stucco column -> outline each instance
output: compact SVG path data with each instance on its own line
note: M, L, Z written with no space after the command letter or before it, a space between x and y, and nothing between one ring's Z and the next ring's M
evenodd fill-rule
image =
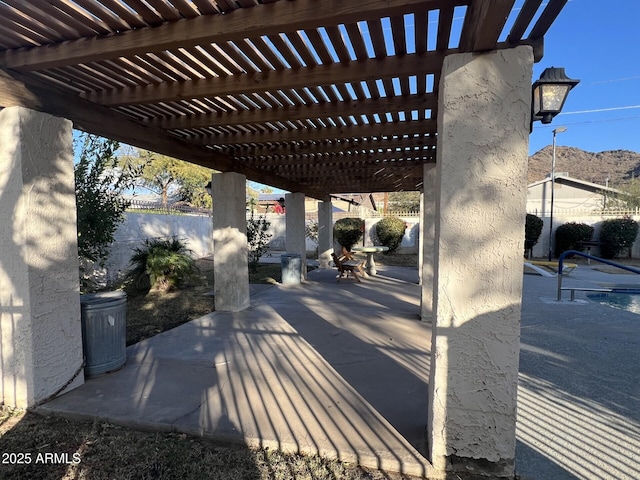
M420 249L420 260L421 302L421 321L432 321L433 307L435 239L435 226L436 204L435 186L436 170L433 164L425 164L423 168L423 191L421 195Z
M248 253L246 231L246 176L231 172L212 174L213 222L214 280L214 301L216 310L233 312L242 310L250 306L250 297L248 271Z
M333 211L333 206L331 201L318 202L318 246L319 268L331 268L331 254L333 250L333 219L332 215Z
M533 55L529 46L485 54L455 54L445 58L439 90L437 156L436 222L434 318L429 389L428 439L430 458L435 467L489 474L491 478L512 477L514 469L517 382L523 269L522 250L525 217L528 146Z
M286 230L285 248L287 253L296 254L301 254L301 281L306 280L306 262L305 217L305 195L302 193L287 193L285 196L285 204L286 210L285 214Z
M23 408L31 406L55 393L71 380L65 392L84 383L82 368L83 362L75 197L71 121L18 107L0 110L0 256L0 342L2 399L5 405Z

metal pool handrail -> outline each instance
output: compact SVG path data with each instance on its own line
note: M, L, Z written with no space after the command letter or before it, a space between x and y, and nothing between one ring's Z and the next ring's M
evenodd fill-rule
M558 260L558 277L557 300L560 302L562 298L562 280L563 262L565 257L569 255L576 255L593 260L612 266L625 270L629 271L636 274L640 274L640 270L632 267L630 267L607 260L577 251L573 250L568 250L561 254Z

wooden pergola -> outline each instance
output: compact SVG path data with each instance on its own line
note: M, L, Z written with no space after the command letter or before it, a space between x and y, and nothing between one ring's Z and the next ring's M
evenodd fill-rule
M279 0L3 0L0 5L0 107L23 106L72 120L76 128L225 172L236 171L251 180L325 200L331 193L421 190L424 164L435 162L439 84L444 57L453 53L494 51L524 44L533 45L536 61L542 56L543 37L568 0L549 0L543 8L540 0L526 0L516 9L514 0Z
M251 306L247 272L245 191L246 179L287 190L286 251L306 258L304 196L319 199L319 260L326 268L333 248L331 194L403 191L421 191L421 319L432 322L426 430L428 460L436 471L485 472L491 477L514 478L517 398L528 143L530 130L532 66L542 58L543 38L567 0L475 0L0 0L0 220L8 227L0 230L0 333L2 337L0 383L4 405L29 406L57 392L60 386L80 387L82 357L72 145L72 127L224 172L211 176L214 200L213 241L216 311L237 312Z

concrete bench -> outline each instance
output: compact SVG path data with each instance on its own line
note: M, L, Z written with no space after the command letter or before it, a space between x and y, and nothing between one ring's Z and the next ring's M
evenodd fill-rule
M575 291L585 291L605 293L609 293L613 291L611 288L605 288L585 287L562 287L561 290L564 291L571 291L570 297L570 301L575 301Z

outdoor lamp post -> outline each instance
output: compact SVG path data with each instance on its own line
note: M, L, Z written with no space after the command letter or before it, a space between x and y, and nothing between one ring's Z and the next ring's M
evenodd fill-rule
M532 112L532 121L540 120L544 124L549 124L552 120L562 109L570 90L578 84L581 80L571 79L566 76L564 68L559 68L551 67L544 70L540 77L533 85Z
M553 221L554 198L555 182L555 174L556 152L556 137L557 133L561 133L567 131L566 127L559 127L553 130L552 155L551 183L550 210L549 240L548 262L552 260L552 243Z

